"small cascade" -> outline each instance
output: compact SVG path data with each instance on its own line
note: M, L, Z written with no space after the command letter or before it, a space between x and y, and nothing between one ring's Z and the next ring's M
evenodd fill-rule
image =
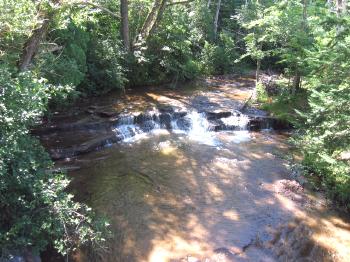
M187 116L187 117L190 121L191 125L191 127L188 133L189 139L194 140L200 142L204 144L212 145L216 145L217 143L214 136L213 132L211 132L210 128L211 126L209 122L206 117L206 113L199 113L196 111L191 111Z
M247 130L247 128L249 121L249 117L239 112L233 112L231 116L224 118L221 119L221 120L224 124L224 125L233 127L237 130Z
M125 124L118 126L115 130L116 133L121 136L123 141L127 141L126 140L136 136L137 135L142 133L142 131L139 126L132 124Z
M228 131L232 131L237 134L238 141L247 139L249 117L236 111L230 112L199 112L195 110L191 110L188 112L161 112L154 110L153 111L137 114L139 115L126 115L119 118L116 125L114 127L114 132L119 136L120 140L129 142L136 140L141 136L159 130L167 130L176 133L183 133L187 134L189 139L210 145L217 145L215 136L215 132L224 130Z

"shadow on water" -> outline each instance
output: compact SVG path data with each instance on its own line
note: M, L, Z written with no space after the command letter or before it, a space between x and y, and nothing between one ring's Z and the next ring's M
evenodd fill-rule
M69 166L69 175L73 178L69 189L75 193L77 200L87 203L100 213L106 215L110 220L114 237L107 242L107 250L102 252L91 250L77 252L74 256L74 261L121 261L125 262L142 261L158 262L167 261L277 261L345 261L350 251L350 241L349 224L345 222L336 214L325 212L325 205L318 196L309 196L300 186L291 180L286 161L276 156L285 154L289 148L284 142L286 137L275 133L215 132L207 139L214 139L207 144L202 141L192 141L189 136L183 133L173 133L163 130L156 133L149 133L130 143L115 144L102 150L77 157L68 163L62 161L57 165ZM114 97L107 98L99 104L109 104L117 112L142 111L154 106L165 105L182 108L190 105L198 110L211 105L215 108L228 109L239 107L251 92L244 87L251 85L251 79L242 79L236 82L217 79L212 81L215 87L214 91L192 97L193 90L183 92L168 90L157 92L150 90L139 95L134 94L126 95L121 102ZM101 109L97 105L94 115ZM334 252L340 253L338 257L334 256ZM222 90L219 95L215 90ZM242 90L233 87L240 86Z
M252 134L253 140L241 143L232 143L232 133L217 133L217 139L222 143L216 146L210 146L190 141L184 135L166 134L153 136L130 144L118 145L76 160L75 164L83 167L69 174L74 178L71 187L79 199L88 203L111 220L114 237L108 244L108 251L103 253L89 252L89 259L80 252L78 261L188 261L192 258L210 261L226 261L217 259L217 253L223 254L227 261L254 261L259 258L263 261L275 261L277 255L288 257L295 255L286 253L285 247L293 249L295 242L304 243L308 235L301 229L296 230L295 241L288 244L284 238L293 239L282 230L293 232L288 226L280 227L296 217L306 216L303 210L304 202L293 199L287 193L275 191L280 180L288 180L288 171L285 161L275 157L273 153L277 150L283 152L287 147L278 140L283 139L277 135L272 139L270 135ZM330 248L317 245L324 259ZM300 256L309 256L310 252L303 251ZM269 246L274 240L276 245ZM279 250L273 249L279 245Z

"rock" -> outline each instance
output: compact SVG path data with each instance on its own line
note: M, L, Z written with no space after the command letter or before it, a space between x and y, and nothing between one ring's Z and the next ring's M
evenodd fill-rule
M116 120L111 120L103 121L99 120L101 121L86 122L76 123L71 123L60 125L52 125L38 128L34 129L31 130L31 134L36 135L43 135L55 132L61 131L88 130L98 130L110 128L116 123Z
M264 247L271 250L275 254L279 261L333 261L332 253L325 248L320 246L313 238L313 232L308 226L298 219L293 219L295 220L285 224L281 225L277 227L271 232L272 236L272 240L263 243Z
M168 113L164 113L159 115L159 119L161 127L165 127L167 129L171 129L171 124L172 118L170 114Z
M104 110L106 111L101 111L97 112L97 115L101 117L106 118L116 117L118 116L118 112L117 112L113 110Z
M234 261L235 257L235 254L231 252L228 248L222 247L223 248L218 248L214 250L214 253L224 256L224 257L233 261Z
M53 160L57 160L71 157L82 154L88 153L99 149L108 144L115 143L122 140L122 136L118 135L117 135L113 134L107 135L103 137L99 137L86 142L80 145L71 147L70 148L56 149L51 149L50 151L50 155Z
M186 116L187 114L187 112L183 111L179 111L181 112L174 112L173 117L175 119L181 118Z
M135 116L134 121L135 124L140 124L140 125L147 121L153 120L154 118L154 114L140 113L139 115Z
M191 127L191 124L189 120L183 117L184 118L180 118L176 120L176 124L179 129L182 130L188 131Z
M96 111L92 109L88 109L84 111L89 114L94 114L95 112Z
M153 120L149 120L147 121L146 121L141 124L140 125L141 130L144 132L149 132L154 129L156 128L156 124Z
M271 128L275 130L280 130L291 129L292 125L288 122L283 120L277 119L273 117L268 116L252 115L248 115L249 119L248 129L252 131L258 131L264 129L269 129Z
M232 112L228 111L206 111L205 113L208 120L216 120L221 118L225 118L231 116L232 114Z
M158 105L157 108L160 113L174 113L174 108L172 106L168 105Z

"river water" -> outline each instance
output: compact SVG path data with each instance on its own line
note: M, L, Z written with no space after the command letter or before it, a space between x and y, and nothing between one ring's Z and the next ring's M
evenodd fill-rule
M68 167L72 182L69 189L76 195L77 200L85 202L109 219L113 236L108 242L106 251L77 252L74 256L74 261L148 261L152 262L173 261L348 261L350 243L349 224L336 213L330 211L323 197L309 192L294 179L286 156L290 146L286 142L289 134L271 130L247 131L248 119L245 114L239 114L228 104L232 114L221 119L226 125L235 126L234 130L213 130L205 114L195 106L189 109L183 98L154 93L148 96L154 97L182 112L186 110L186 128L179 128L176 121L172 120L168 129L152 117L151 128L146 131L132 121L123 121L113 127L114 132L122 135L122 141L105 145L102 149L78 156L57 161L57 167ZM201 96L217 101L225 93L225 98L236 102L234 97L227 97L227 90L238 86L227 86L231 80L226 83L225 92L218 92L216 87ZM209 99L202 107L213 105Z

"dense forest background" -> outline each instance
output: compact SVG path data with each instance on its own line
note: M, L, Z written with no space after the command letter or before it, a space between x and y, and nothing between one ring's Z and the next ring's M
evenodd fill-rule
M184 81L194 79L199 76L225 74L243 74L250 70L255 70L257 79L255 99L266 109L278 116L293 122L296 128L295 144L302 154L305 174L313 179L315 187L322 189L340 205L350 208L350 73L350 18L345 0L238 1L234 0L90 0L0 0L0 209L0 253L4 256L16 250L28 249L35 253L44 250L49 244L64 254L78 246L87 244L100 249L108 235L108 222L95 216L88 206L73 201L73 196L64 191L69 181L64 175L53 171L53 164L39 142L30 135L30 129L40 123L43 114L49 115L51 110L65 106L80 97L104 94L114 89L169 83L175 87ZM261 76L262 71L270 71L279 74L273 89L266 85Z

